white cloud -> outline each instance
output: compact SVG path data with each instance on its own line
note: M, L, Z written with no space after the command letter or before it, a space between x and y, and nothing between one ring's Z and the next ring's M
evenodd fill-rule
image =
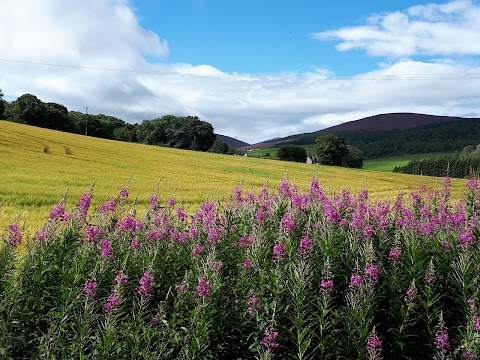
M0 21L2 28L0 35L0 58L35 62L74 65L79 67L48 66L0 61L0 87L8 97L16 97L25 93L36 94L41 100L62 103L71 110L84 111L85 106L89 106L89 112L110 114L131 122L158 117L166 114L185 115L196 115L212 123L217 132L251 142L256 142L279 136L286 136L294 133L314 131L343 122L379 113L408 111L447 115L480 115L480 74L480 69L475 61L463 62L443 60L427 63L405 59L380 64L377 70L350 78L339 79L327 69L315 68L305 74L289 73L265 75L229 74L208 65L175 64L167 65L161 63L161 57L155 62L145 60L147 56L168 56L168 42L141 27L126 0L91 0L82 2L59 0L2 0L0 4ZM409 10L434 18L449 12L459 13L452 4L450 10L439 11L434 5L427 8L413 8ZM390 18L392 28L406 20L399 18ZM91 68L128 69L137 71L96 70ZM454 2L456 6L474 7L468 2Z
M480 55L480 21L480 6L469 0L456 0L443 4L431 4L415 6L403 11L371 16L368 20L366 25L343 28L314 33L314 37L320 40L340 40L337 50L344 51L356 49L363 49L370 55L377 56L402 57L418 55L437 56Z

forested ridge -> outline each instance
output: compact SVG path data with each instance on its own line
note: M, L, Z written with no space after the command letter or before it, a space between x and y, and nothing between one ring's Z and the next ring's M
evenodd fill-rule
M480 119L460 119L458 120L421 126L402 130L394 130L384 131L367 129L365 130L356 130L332 131L327 129L316 132L298 135L289 137L282 140L281 144L305 145L314 144L316 139L320 136L329 133L334 134L343 139L349 144L359 149L363 152L365 159L375 158L387 156L424 153L461 151L466 145L476 145L480 136Z
M439 177L446 176L458 178L475 177L480 173L480 145L475 146L467 145L461 152L439 156L428 159L418 159L410 161L407 165L403 166L395 167L393 171L396 172L412 174L418 175L435 176Z

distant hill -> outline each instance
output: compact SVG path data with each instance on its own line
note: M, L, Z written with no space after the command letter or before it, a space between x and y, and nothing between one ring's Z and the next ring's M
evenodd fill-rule
M451 117L409 113L395 113L391 114L383 114L349 122L311 133L299 134L279 139L275 139L252 145L248 148L264 148L277 147L281 144L312 145L318 136L328 133L333 133L345 139L347 143L359 148L364 152L365 158L373 158L386 156L434 152L448 152L461 150L464 146L480 144L480 119L472 118Z
M437 123L441 123L451 121L456 121L466 119L461 117L440 116L414 113L389 113L387 114L380 114L340 124L323 130L332 132L336 131L357 130L376 130L385 131L401 129L402 130Z
M250 146L251 145L247 143L242 141L228 136L217 134L215 134L217 140L222 141L235 148L238 148Z

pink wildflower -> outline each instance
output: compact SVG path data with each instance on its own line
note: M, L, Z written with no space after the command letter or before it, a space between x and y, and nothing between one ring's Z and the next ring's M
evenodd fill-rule
M136 292L140 295L151 296L151 294L153 287L154 277L153 273L149 272L150 271L145 271L143 275L139 281L140 285L140 286L136 288Z
M83 296L90 297L94 298L96 294L97 286L97 282L95 282L87 280L81 293Z
M281 241L275 245L273 249L273 259L276 260L281 261L282 259L283 261L286 256L286 249L282 241Z
M379 278L378 267L379 266L371 263L367 263L365 267L364 274L365 275L369 277L370 281L375 282L377 282Z
M413 287L408 288L408 289L404 298L404 301L408 304L410 304L415 301L416 298L418 293L416 289Z
M177 292L178 292L182 294L185 293L188 286L188 284L184 281L180 283L176 286Z
M114 256L112 244L109 240L105 239L102 239L100 242L100 249L101 255L100 253L101 258L105 258L107 257L113 260Z
M281 226L284 232L284 233L288 235L295 227L296 226L296 222L293 218L289 213L285 213L282 218L281 222Z
M360 275L353 273L352 275L351 273L350 285L349 283L349 288L354 289L360 287L362 283L362 278Z
M276 348L280 345L274 340L279 336L278 332L271 331L268 327L265 330L266 337L261 341L261 345L265 346L267 349Z
M157 209L158 205L158 195L152 193L149 198L150 208L155 211Z
M245 269L249 269L253 268L253 264L251 260L249 259L245 259L242 264L242 267Z
M77 210L76 215L80 218L84 220L86 219L91 203L91 199L92 195L91 191L86 191L82 196L77 204Z
M192 255L195 257L196 257L201 254L204 250L203 246L199 245L201 244L196 244L193 249L192 251Z
M97 243L100 236L103 232L104 231L100 228L95 227L90 225L87 225L83 235L84 239L89 241L93 244L95 244Z
M7 230L8 233L7 237L7 241L9 245L14 247L20 245L24 236L21 233L17 224L12 223L8 225Z
M333 290L334 284L333 279L328 280L324 279L322 279L320 285L320 291L325 292L332 292Z
M121 189L118 195L118 196L120 199L124 199L128 198L129 194L129 192L128 188L125 188Z
M449 335L447 331L443 329L440 330L435 333L435 344L436 348L440 350L445 354L450 346L449 341Z
M200 297L209 297L210 295L211 284L210 280L206 281L204 276L200 276L199 278L199 282L196 288L195 296Z
M459 237L459 243L464 249L473 248L475 242L472 230L467 230L469 231L462 232Z
M128 283L128 275L121 272L117 274L114 280L117 285L122 285L120 286L126 287Z
M120 299L118 295L114 293L111 293L108 297L106 302L103 306L104 312L107 313L118 313L119 309L120 301Z
M302 239L301 240L299 246L297 250L297 254L304 257L310 257L312 253L313 247L313 243L312 239L305 237Z
M99 213L102 214L106 214L115 210L117 205L115 201L112 200L108 200L108 201L104 203L99 206Z
M138 240L134 238L135 239L132 239L130 246L131 248L136 250L140 249L141 244Z
M247 312L252 316L256 313L254 312L258 312L262 311L262 308L260 304L260 299L254 296L252 297L250 297L247 301L248 307Z
M402 255L402 252L400 248L396 247L392 247L389 253L388 260L390 262L396 262L400 260Z
M50 219L56 222L65 222L70 220L71 218L71 214L66 213L65 208L62 204L56 204L51 211L49 215Z

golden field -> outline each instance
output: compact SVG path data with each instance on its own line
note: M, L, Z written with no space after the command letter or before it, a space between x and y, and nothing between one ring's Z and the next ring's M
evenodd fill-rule
M0 121L0 228L5 228L7 224L18 219L30 234L41 225L51 209L68 189L67 207L74 207L83 192L95 181L93 206L110 196L115 196L119 190L130 182L130 199L138 195L137 208L140 212L146 208L148 197L159 181L159 197L163 200L173 196L190 212L203 200L210 198L221 200L229 196L234 188L242 182L245 189L253 188L255 192L268 183L268 188L274 188L288 171L289 181L302 188L307 188L314 175L328 191L335 192L347 187L356 192L366 184L371 195L377 198L394 197L401 191L407 192L418 189L419 184L440 188L442 179L371 171L302 164L237 156L231 156L188 151L100 139L39 128L4 121ZM453 196L460 197L466 181L453 179L452 184Z

